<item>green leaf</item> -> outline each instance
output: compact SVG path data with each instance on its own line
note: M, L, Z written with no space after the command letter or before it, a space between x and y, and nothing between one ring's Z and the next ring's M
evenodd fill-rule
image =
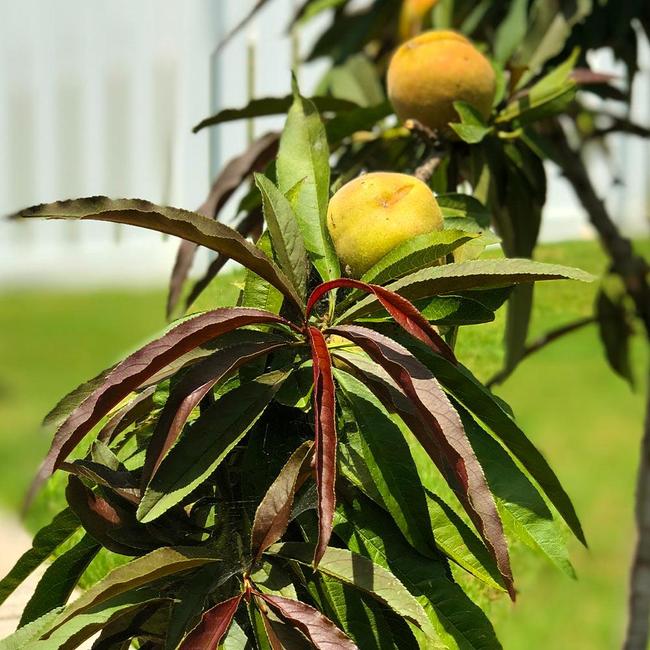
M465 142L469 144L475 144L480 142L484 139L486 135L492 131L492 127L487 124L481 114L469 103L462 101L455 101L453 105L461 121L460 123L456 122L450 122L449 125L460 138Z
M522 95L511 102L500 112L495 121L501 123L516 120L519 125L526 125L548 116L561 113L574 99L577 85L571 74L576 62L579 52L575 49L569 58L531 87L528 91L524 91Z
M416 306L427 320L435 324L457 326L483 323L493 321L495 317L493 311L486 307L480 302L467 297L455 296L446 296L444 297L436 297L416 302Z
M326 575L319 575L308 584L312 595L318 594L319 608L349 636L361 648L372 650L398 650L389 626L379 607L370 597L366 596L350 586Z
M449 218L456 218L460 217L474 220L481 228L486 229L490 227L491 221L491 213L479 200L470 195L459 193L448 193L438 195L436 199L441 210L442 214L445 219L445 228Z
M334 531L352 551L367 557L375 563L389 570L403 583L422 605L438 635L449 650L496 650L501 647L490 622L481 609L473 603L460 587L450 579L447 565L442 559L423 557L407 544L386 514L366 498L355 494L346 494L339 504L335 514Z
M458 247L477 236L471 233L455 230L443 230L423 234L415 237L399 245L382 258L362 276L361 281L369 283L382 284L418 270L432 266L440 259L444 260L446 256L452 252Z
M353 102L361 107L374 106L383 103L386 99L375 65L363 54L355 54L347 59L342 65L333 67L327 75L331 92L335 97Z
M561 0L534 0L530 13L530 27L517 52L516 59L517 64L528 69L518 82L518 88L522 87L539 72L544 63L560 53L564 48L574 26L591 13L593 6L593 0L578 0L568 3Z
M463 408L456 404L469 439L483 469L491 489L495 497L506 532L517 537L530 547L540 552L561 570L570 577L575 578L575 572L570 562L563 533L541 495L500 444L480 426L476 422Z
M251 579L259 590L265 593L280 595L287 598L298 599L295 587L292 580L296 579L277 565L279 564L263 559L256 565L255 571L251 573Z
M235 260L255 272L281 291L297 308L302 309L302 302L291 283L284 274L271 260L252 244L234 230L220 223L189 211L170 207L158 206L150 202L137 199L121 199L113 200L106 197L91 197L35 206L16 213L13 218L34 218L95 220L128 224L173 235L195 243Z
M339 262L329 237L326 220L330 181L329 148L323 124L316 108L310 101L301 97L295 87L294 98L281 139L276 167L280 191L286 193L304 178L296 198L295 211L306 249L314 265L324 280L334 279L340 276Z
M210 563L217 562L218 558L211 556L206 549L198 547L163 547L112 570L103 580L91 587L65 609L55 621L55 626L58 627L70 620L96 608L106 602L125 593L134 592L143 586L165 577Z
M390 284L386 288L396 292L410 300L416 300L442 294L447 294L470 289L484 289L502 287L545 280L568 279L589 282L593 281L593 276L581 270L554 264L546 264L524 259L510 259L469 261L456 264L447 264L418 271ZM372 311L376 306L376 300L372 295L358 302L339 317L336 322L349 322Z
M39 566L64 542L79 528L80 524L78 519L69 507L56 515L50 523L37 532L33 539L31 548L23 554L10 571L0 582L0 604Z
M244 285L240 302L240 306L263 309L272 313L279 314L282 306L283 298L282 294L274 287L269 283L251 270L247 270ZM261 236L257 243L257 247L271 259L273 258L273 251L269 231L265 231Z
M33 647L33 642L38 640L41 636L45 634L53 622L63 609L62 607L51 611L33 622L21 627L14 633L0 641L0 650L22 650Z
M498 27L494 39L494 58L498 63L505 64L510 58L522 41L526 33L528 25L527 17L528 0L513 0L510 4L508 11L505 17Z
M273 244L273 248L281 267L292 282L299 295L304 298L306 293L308 270L307 254L304 243L292 205L289 199L283 195L269 179L260 174L255 174L255 182L262 195L264 215ZM290 191L298 197L303 181L299 181Z
M585 545L585 538L578 518L570 499L550 466L544 457L519 427L500 400L476 379L469 370L460 364L455 366L439 356L431 354L425 347L403 337L402 343L411 349L430 370L449 393L479 420L478 421L504 445L518 462L538 484L578 539Z
M70 650L78 647L114 620L146 605L161 600L160 594L153 590L142 590L121 594L91 609L68 620L51 631L41 634L41 637L47 636L47 638L34 642L28 646L34 650Z
M351 483L359 488L389 513L409 543L424 556L435 557L437 549L467 571L495 589L503 590L498 570L482 543L446 502L424 490L413 456L413 449L420 446L404 423L395 417L391 417L371 391L360 381L347 373L337 370L335 374L337 382L350 405L359 428L358 433L348 431L346 442L340 445L339 462L341 474ZM355 356L355 365L366 369L366 365ZM350 360L354 354L340 354L343 359ZM447 491L452 503L457 501L451 491Z
M84 535L77 544L57 558L47 569L41 578L31 598L24 608L20 622L20 626L33 622L55 608L65 605L83 573L100 549L100 545L89 535Z
M408 621L416 625L433 641L437 640L437 635L421 605L408 591L394 575L384 568L362 556L343 549L328 547L325 552L316 569L320 573L333 577L369 595ZM309 544L289 542L270 547L268 553L311 566L313 557L313 547Z
M192 129L195 134L205 128L227 122L264 116L280 114L285 114L291 107L293 100L293 96L289 95L281 98L274 97L258 98L252 100L244 107L236 109L224 109L212 116L203 120ZM312 97L309 101L314 104L319 112L344 112L357 108L357 104L340 98L325 96L321 97Z
M608 363L614 372L624 379L633 387L634 383L634 377L630 354L630 340L633 333L633 312L626 304L626 293L619 279L613 276L606 277L596 298L596 312L600 338L603 345Z
M325 126L328 141L333 145L340 143L341 141L359 131L368 131L373 129L376 125L387 117L392 114L393 110L389 102L385 102L373 106L356 108L346 112L339 114L327 122Z
M156 519L187 496L210 476L237 443L245 436L262 414L291 371L287 370L267 373L250 382L245 383L222 396L185 430L163 460L158 470L145 490L137 515L141 523L148 523Z

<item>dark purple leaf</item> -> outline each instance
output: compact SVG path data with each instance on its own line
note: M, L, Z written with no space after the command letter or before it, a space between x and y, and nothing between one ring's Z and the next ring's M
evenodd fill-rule
M324 294L339 287L355 288L374 295L394 320L410 334L428 346L435 352L455 363L456 359L452 351L439 334L412 303L398 294L380 286L350 279L343 278L323 283L316 288L309 297L305 313L308 318L314 306Z
M126 545L116 540L110 533L117 529L128 527L130 523L125 513L117 508L85 486L80 479L73 475L69 479L66 491L66 499L70 507L77 516L90 536L109 550L122 555L132 556L141 554L141 549Z
M308 329L313 361L314 405L315 432L314 461L318 498L319 535L314 555L314 565L318 564L328 545L331 536L335 503L336 453L337 439L335 416L334 386L330 356L324 336L318 328L311 326Z
M114 414L102 428L98 434L97 439L104 443L109 444L116 436L127 428L132 424L143 418L153 410L154 406L153 397L155 390L155 386L151 386L139 394L132 400Z
M154 374L192 349L235 329L249 324L270 323L279 324L298 329L293 324L277 315L260 310L241 308L224 308L201 314L185 321L169 331L162 337L148 344L128 357L110 371L99 386L72 412L57 431L47 456L40 468L33 487L32 492L52 473L83 438L112 408Z
M15 214L12 218L35 218L94 220L128 224L176 236L215 251L242 264L259 275L283 293L300 312L303 308L302 301L285 275L272 260L233 229L193 212L176 208L158 205L139 199L119 199L113 200L106 197L96 196L33 206Z
M295 493L310 472L308 464L313 442L309 441L302 444L291 456L265 494L256 511L251 536L251 547L253 556L256 560L268 547L278 541L286 530L291 513Z
M301 631L309 640L317 650L358 650L356 644L331 621L317 610L299 601L288 599L283 597L259 593L259 595L277 615Z
M437 381L428 369L405 348L391 339L366 328L350 325L329 328L327 332L345 337L360 347L378 364L383 368L409 399L417 411L417 417L407 417L407 424L457 494L493 556L514 601L515 595L508 551L501 521L483 471L471 447L458 414Z
M157 422L148 445L142 475L142 484L143 490L156 472L165 455L177 439L191 412L218 382L225 378L241 366L269 353L286 346L286 342L273 342L252 340L221 349L192 366L172 389Z
M216 221L223 206L244 180L254 172L263 170L277 153L279 138L278 133L270 132L255 140L244 153L231 159L224 167L215 180L207 198L197 211L197 213ZM168 318L174 310L186 281L198 247L194 242L182 241L179 247L176 259L170 280L167 305L167 312ZM237 231L244 236L248 234L237 227ZM240 225L245 223L245 218Z
M230 626L242 598L243 594L240 594L218 604L204 613L199 624L190 632L180 645L179 650L217 650L219 644Z

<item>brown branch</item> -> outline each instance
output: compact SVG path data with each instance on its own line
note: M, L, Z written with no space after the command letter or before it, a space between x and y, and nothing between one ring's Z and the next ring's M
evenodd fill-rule
M524 359L537 352L552 342L587 325L597 322L595 316L590 316L582 318L550 331L538 338L525 348L519 361ZM502 383L511 373L511 369L504 368L493 376L486 384L487 388L491 388L495 385Z
M648 284L648 264L644 258L636 254L629 239L622 236L596 192L580 154L571 148L564 133L560 127L555 141L557 154L556 161L571 184L599 235L601 243L611 259L612 270L622 278L628 294L634 302L636 313L644 325L646 336L650 341L650 288ZM648 644L650 612L650 397L649 393L645 424L641 445L641 454L638 472L635 508L638 533L636 549L630 572L629 603L629 618L623 649L628 650L646 650Z
M636 136L645 139L650 138L650 128L644 126L623 118L618 118L611 116L612 124L609 126L604 128L596 129L590 134L589 138L601 138L613 133L619 133Z
M442 159L442 154L438 151L434 151L431 155L426 158L424 162L417 167L413 175L420 180L426 183L430 180Z

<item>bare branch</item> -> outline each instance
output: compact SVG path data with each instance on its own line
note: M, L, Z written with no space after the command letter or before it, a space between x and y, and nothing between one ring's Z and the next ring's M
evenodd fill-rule
M588 325L597 322L595 316L589 316L577 320L548 332L533 342L525 348L520 361L537 352L552 342L566 335L582 328ZM486 384L487 388L492 388L493 386L501 383L511 374L511 370L504 368L493 376Z

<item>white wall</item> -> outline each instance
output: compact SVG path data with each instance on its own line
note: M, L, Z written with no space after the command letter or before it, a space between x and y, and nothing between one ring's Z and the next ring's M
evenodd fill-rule
M216 102L223 106L238 106L246 102L247 40L256 41L255 95L282 95L289 91L290 44L285 30L294 0L274 0L262 11L250 29L228 46L211 73L211 53L220 35L246 12L254 0L22 0L0 0L0 214L8 214L24 206L61 198L87 195L134 196L187 208L197 207L209 187L210 168L241 150L247 138L243 122L192 135L191 127L211 112ZM0 285L33 284L160 283L169 273L177 242L154 233L107 224L40 222L0 224ZM626 179L626 185L608 193L616 214L627 228L636 232L647 226L649 159L647 143L621 139L612 145L615 152L613 168L598 171L598 187L610 188L612 175ZM562 180L554 180L543 231L546 240L589 235L585 219ZM650 123L649 54L645 47L645 77L641 77L636 119ZM303 88L310 89L324 66L318 64L300 71ZM269 118L255 123L256 134L282 125L281 118ZM305 51L319 28L316 24L300 37ZM217 85L210 84L212 72L216 73Z

